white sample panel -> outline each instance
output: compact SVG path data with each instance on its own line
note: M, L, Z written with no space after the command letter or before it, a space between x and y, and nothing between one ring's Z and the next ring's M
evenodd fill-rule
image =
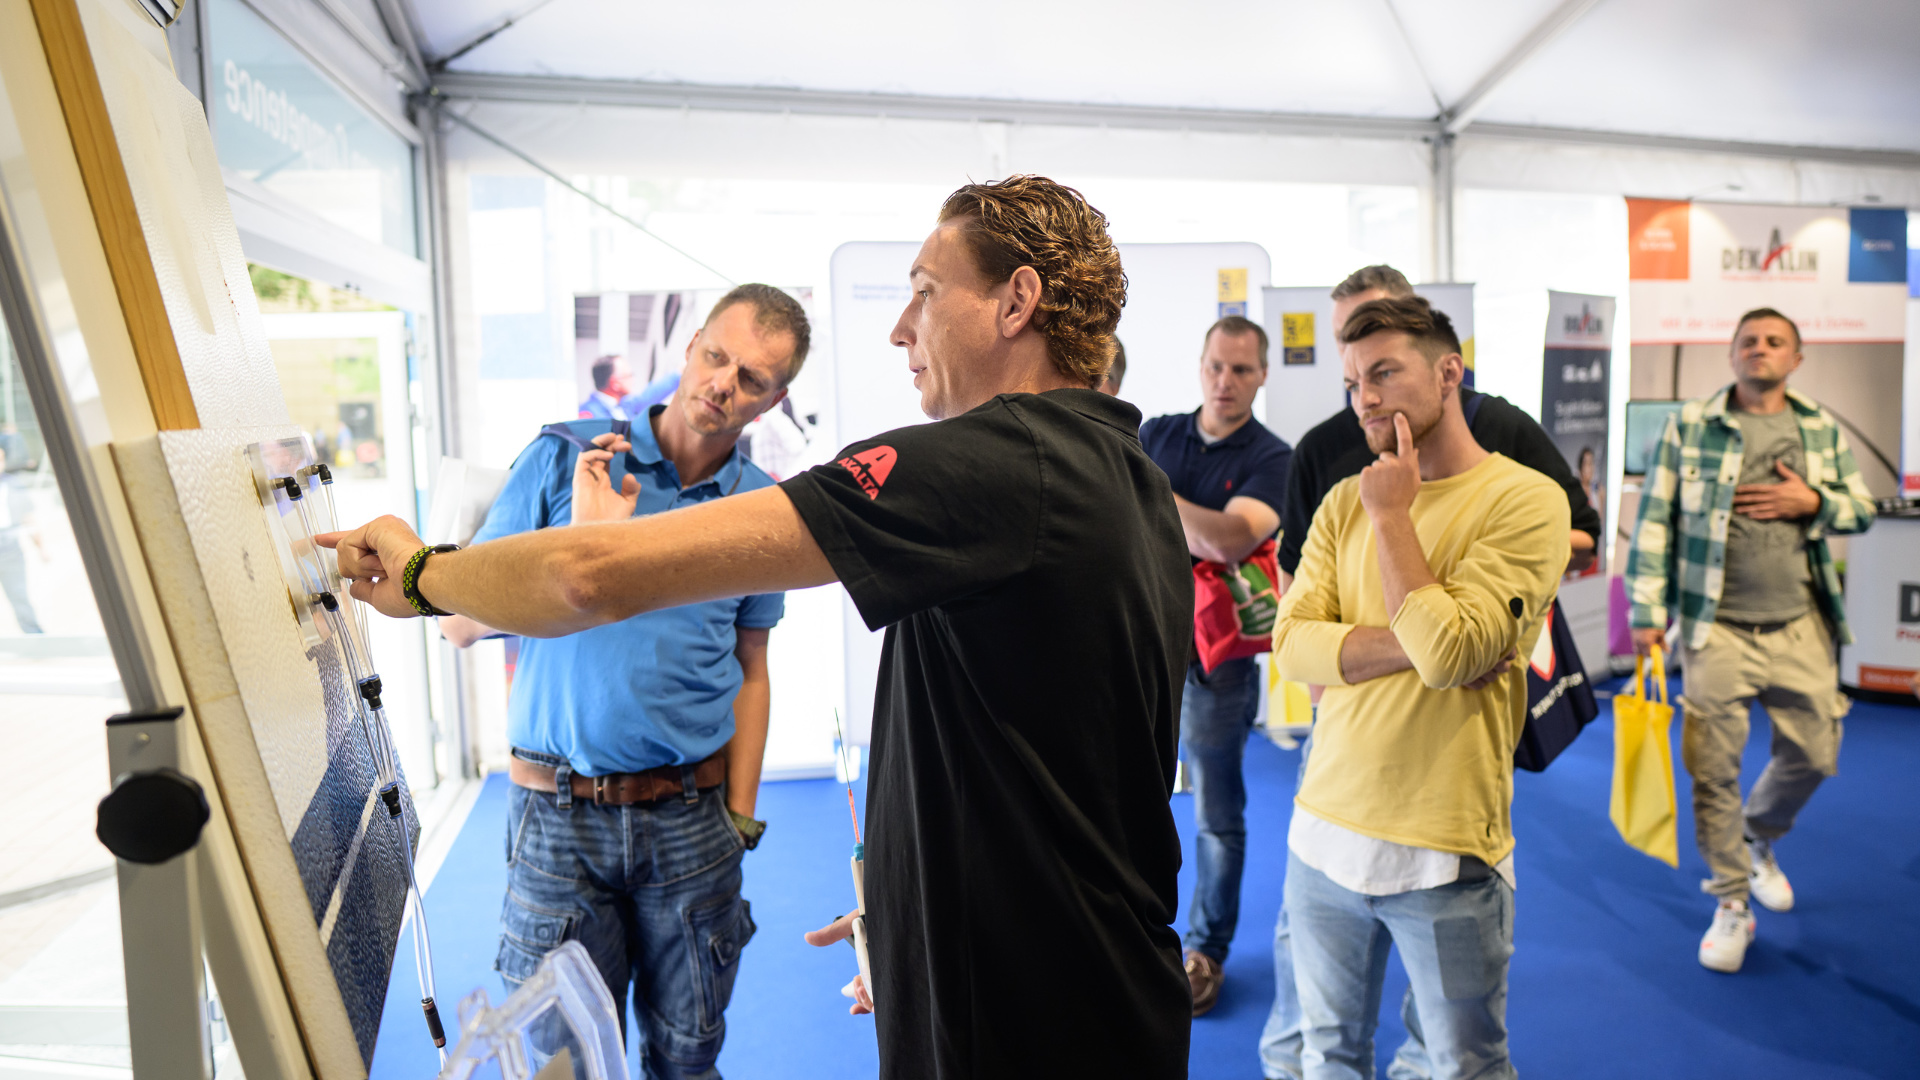
M1120 397L1139 407L1144 417L1194 410L1201 403L1198 363L1206 330L1219 316L1219 270L1246 270L1248 317L1260 323L1263 287L1270 277L1270 257L1259 244L1236 242L1200 244L1119 244L1129 283L1127 304L1117 333L1128 352L1128 369ZM907 274L921 244L914 242L855 242L837 248L830 264L835 375L835 436L840 446L903 426L925 422L902 349L890 344L890 334L910 296ZM870 743L873 699L882 640L881 633L868 631L849 599L843 599L847 734L851 743Z

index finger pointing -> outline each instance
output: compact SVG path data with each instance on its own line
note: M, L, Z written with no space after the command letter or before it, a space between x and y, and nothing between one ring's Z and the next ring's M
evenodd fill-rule
M1395 412L1394 418L1397 440L1397 455L1404 458L1411 453L1413 449L1409 422L1403 412Z

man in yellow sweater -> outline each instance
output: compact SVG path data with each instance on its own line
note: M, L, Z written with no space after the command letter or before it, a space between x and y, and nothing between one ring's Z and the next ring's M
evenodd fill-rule
M1449 319L1417 296L1369 301L1346 323L1343 363L1350 401L1379 460L1333 489L1318 510L1276 630L1274 658L1283 678L1327 686L1290 829L1285 895L1304 1030L1303 1076L1315 1080L1373 1076L1373 1038L1388 952L1397 943L1411 979L1410 1038L1391 1074L1455 1078L1510 1078L1505 1009L1513 913L1512 757L1524 720L1527 686L1512 660L1532 650L1569 555L1570 510L1563 492L1547 477L1479 446L1468 427L1457 396L1465 367Z

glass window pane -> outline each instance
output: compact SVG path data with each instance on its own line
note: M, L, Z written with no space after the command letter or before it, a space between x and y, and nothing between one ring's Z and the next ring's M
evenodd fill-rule
M337 507L343 524L356 525L388 513L418 523L418 485L415 473L415 429L408 359L407 313L349 292L252 264L249 272L259 299L263 326L293 422L312 438L317 454L333 468ZM442 770L429 707L426 623L377 619L369 622L370 645L385 684L388 715L411 789L422 793L434 787Z
M18 782L0 787L0 819L8 823L8 841L0 846L0 1055L126 1070L130 1066L114 860L93 835L94 807L110 786L103 720L127 708L91 590L8 332L0 334L0 745L27 767Z

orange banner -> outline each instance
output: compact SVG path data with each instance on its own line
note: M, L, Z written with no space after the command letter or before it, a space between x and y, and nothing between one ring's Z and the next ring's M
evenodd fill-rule
M1630 280L1688 280L1690 263L1689 226L1690 202L1683 200L1667 200L1627 198L1629 236Z

